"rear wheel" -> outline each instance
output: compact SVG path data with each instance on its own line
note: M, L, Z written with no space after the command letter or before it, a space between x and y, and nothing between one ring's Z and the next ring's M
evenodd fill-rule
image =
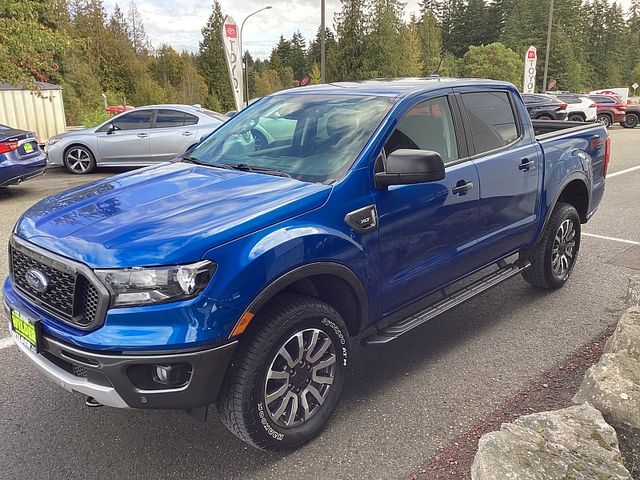
M256 327L242 342L235 354L217 402L218 411L225 426L239 438L257 448L275 451L297 447L315 437L322 429L338 403L345 381L349 344L347 328L339 313L329 305L317 299L297 294L286 294L277 298L264 308L252 322Z
M620 122L620 125L625 128L635 128L640 122L640 118L638 115L634 114L627 114L624 121Z
M537 118L540 120L553 120L553 117L549 115L542 115Z
M585 120L583 116L579 114L570 114L568 118L569 121L576 122L584 122Z
M89 149L83 146L76 145L69 148L64 155L64 165L69 172L75 174L87 174L94 170L96 165L95 158Z
M612 125L612 120L610 116L606 114L601 114L597 116L597 121L601 123L606 127L608 128Z
M521 255L532 264L523 273L523 278L533 286L546 289L556 289L562 287L569 278L574 268L580 246L581 232L580 218L576 210L572 205L565 203L558 203L555 208L539 241L531 250L525 252Z

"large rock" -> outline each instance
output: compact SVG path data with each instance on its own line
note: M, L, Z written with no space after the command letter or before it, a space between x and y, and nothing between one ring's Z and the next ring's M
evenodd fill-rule
M479 447L471 471L472 480L580 480L607 479L611 480L632 479L629 473L622 464L615 430L605 422L599 411L587 404L556 411L538 413L521 417L514 422L503 424L500 431L486 434L479 440Z
M627 350L628 354L637 360L640 360L640 307L633 307L628 309L626 313L621 318L614 333L607 341L604 347L604 353L615 353L623 350Z
M628 292L626 297L625 302L627 306L640 306L640 275L635 275L630 278L628 288Z
M626 426L635 429L640 428L640 361L630 356L627 350L622 350L615 353L604 354L598 363L592 366L587 372L573 400L577 404L588 402L600 411L608 422L615 426Z

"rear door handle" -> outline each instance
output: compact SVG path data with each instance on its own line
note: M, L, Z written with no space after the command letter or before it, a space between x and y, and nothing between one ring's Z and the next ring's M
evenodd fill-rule
M458 195L464 195L467 191L471 190L474 186L473 182L465 182L462 180L458 182L458 184L452 189L452 193Z
M193 132L192 132L186 131L188 132L183 132L182 135L185 136L192 136L193 134Z
M138 136L136 137L143 138L147 138L149 135L146 133L140 133L136 135Z
M523 171L527 171L534 166L535 162L533 161L535 160L523 159L519 165L518 168Z

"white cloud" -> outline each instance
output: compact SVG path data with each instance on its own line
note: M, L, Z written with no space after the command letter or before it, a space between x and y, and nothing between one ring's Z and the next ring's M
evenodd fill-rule
M223 14L231 15L239 25L247 14L270 4L273 8L257 14L247 21L244 30L243 47L255 57L267 58L281 35L289 39L294 32L299 30L308 41L314 37L320 24L320 0L220 0ZM178 50L197 51L201 37L201 31L211 12L211 2L190 0L135 0L142 16L146 30L152 44L156 47L166 42ZM340 0L326 0L326 24L333 28L335 12L339 9ZM407 16L418 10L418 0L407 0L406 12ZM105 0L105 8L109 14L117 0ZM120 7L126 11L129 0L120 0ZM625 9L629 7L631 0L619 1Z

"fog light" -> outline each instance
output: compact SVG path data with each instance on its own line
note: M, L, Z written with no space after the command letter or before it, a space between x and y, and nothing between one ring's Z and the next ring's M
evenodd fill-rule
M155 365L155 380L159 383L170 386L180 386L184 385L188 382L191 372L188 364L176 364L172 365Z

